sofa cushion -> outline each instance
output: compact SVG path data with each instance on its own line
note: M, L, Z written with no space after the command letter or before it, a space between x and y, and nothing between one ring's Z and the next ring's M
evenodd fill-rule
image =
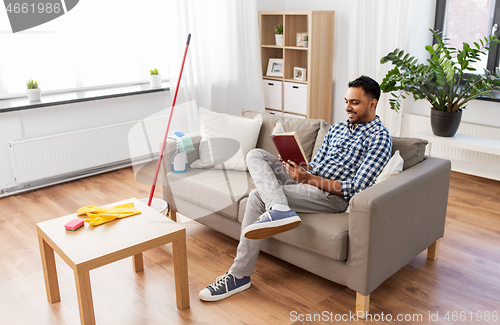
M332 125L324 121L322 121L320 125L313 149L312 158L315 155L321 146L325 137Z
M248 110L241 110L241 116L249 118L254 118L256 115L261 114L263 119L262 125L256 147L266 150L276 156L279 155L269 135L272 133L273 126L277 122L281 123L285 132L296 131L307 158L309 162L313 153L313 149L322 120L318 119L305 119L274 115L269 113L265 113Z
M167 175L171 190L175 200L176 197L200 206L234 220L237 220L238 216L240 200L248 196L249 192L255 188L249 172L229 170L224 171L216 169L191 169L185 173L168 173Z
M199 112L200 118L202 139L200 143L199 152L199 159L190 164L192 168L221 168L222 163L226 169L231 169L243 171L247 170L245 159L248 152L255 148L262 122L262 116L257 116L251 119L213 112L200 106Z
M387 163L380 174L378 176L375 182L375 184L379 183L385 180L394 175L400 174L402 170L404 165L404 161L400 155L399 150L396 150L392 157L391 158Z
M400 154L404 161L403 170L405 170L419 163L424 160L425 148L428 142L428 141L422 139L414 138L396 137L392 137L393 143L391 156L394 154L396 150L400 150Z
M273 236L273 238L284 243L330 258L341 261L346 260L347 256L348 239L349 217L349 213L327 214L323 213L319 214L299 214L303 222L296 228L290 231Z

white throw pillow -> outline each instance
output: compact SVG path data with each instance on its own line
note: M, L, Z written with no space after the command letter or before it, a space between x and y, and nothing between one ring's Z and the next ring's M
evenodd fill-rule
M391 176L398 174L402 171L404 162L403 158L399 155L399 150L396 150L394 154L388 162L382 171L377 178L375 184L379 183L384 180L388 179Z
M251 150L255 148L262 123L262 116L258 115L252 119L245 118L226 114L217 113L205 108L201 107L199 111L200 118L202 139L200 143L200 158L191 164L191 168L222 168L223 163L225 169L229 169L245 171L247 169L245 160L247 153Z

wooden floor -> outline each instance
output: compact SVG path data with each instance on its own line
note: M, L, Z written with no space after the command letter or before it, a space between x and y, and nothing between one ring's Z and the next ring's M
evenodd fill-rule
M186 221L188 258L191 302L191 308L182 311L176 308L171 244L144 253L145 272L135 273L130 258L90 271L97 324L114 325L163 324L270 324L355 323L347 317L354 309L356 293L345 287L326 280L265 254L260 255L250 289L220 302L204 303L198 299L198 291L212 283L216 277L226 272L235 256L237 242L193 221ZM500 321L484 321L486 313L500 312L500 188L499 182L456 173L452 173L445 237L441 241L438 261L427 260L424 252L386 281L371 294L371 313L376 319L387 320L389 315L394 319L388 324L498 324ZM71 213L83 205L101 205L132 197L143 198L148 196L150 186L141 184L135 179L131 167L117 171L0 199L0 324L80 324L73 272L56 254L56 259L62 300L52 305L47 302L35 226L39 222ZM454 322L445 318L446 312L456 312L465 316L467 320ZM438 313L439 322L429 321L429 316ZM410 321L395 321L398 314ZM483 316L483 321L476 321L480 311ZM154 195L160 198L161 188ZM336 322L336 317L347 321Z

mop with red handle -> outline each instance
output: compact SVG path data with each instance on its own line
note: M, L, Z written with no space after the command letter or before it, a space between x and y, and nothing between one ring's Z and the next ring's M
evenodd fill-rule
M156 169L150 193L148 202L148 206L151 206L151 204L156 185L157 180L162 159L170 126L171 121L173 114L176 101L180 83L187 54L191 36L189 33L187 40L184 54L180 72L176 89L173 100L172 106L169 117L162 145L160 151Z

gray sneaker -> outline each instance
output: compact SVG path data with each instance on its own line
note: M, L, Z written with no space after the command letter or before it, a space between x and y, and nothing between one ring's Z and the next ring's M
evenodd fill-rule
M243 229L243 233L246 238L253 239L264 239L289 230L293 229L299 225L300 225L301 221L300 217L292 210L286 211L272 210L261 215L257 221Z
M216 301L224 299L234 294L242 291L248 289L251 285L250 276L247 276L241 279L237 279L229 270L227 273L217 278L216 282L204 289L199 292L199 298L204 301Z

